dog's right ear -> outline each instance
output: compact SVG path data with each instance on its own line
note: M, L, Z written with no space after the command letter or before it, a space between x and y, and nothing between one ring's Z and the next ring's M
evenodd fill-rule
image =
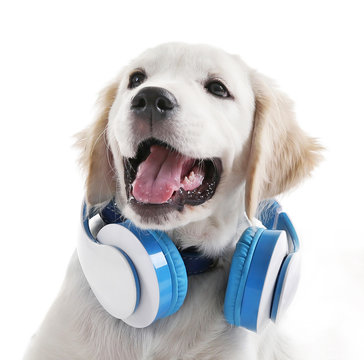
M272 197L296 185L311 172L321 158L319 152L323 149L316 140L306 135L296 123L291 100L274 86L271 80L256 72L252 72L251 79L255 97L255 110L254 123L251 138L251 144L247 170L245 194L245 202L246 212L250 220L254 217L258 203L262 200Z
M109 85L101 92L98 100L98 104L100 108L99 113L94 122L87 128L76 135L78 139L77 144L81 149L80 163L86 172L86 201L88 208L100 206L110 201L114 196L116 189L116 183L113 159L107 140L106 133L110 109L115 99L119 83L119 81L115 81Z

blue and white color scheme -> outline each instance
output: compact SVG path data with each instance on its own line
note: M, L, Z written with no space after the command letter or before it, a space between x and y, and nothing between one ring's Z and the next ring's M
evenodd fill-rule
M95 237L90 230L89 220L94 214L87 216L86 207L84 203L82 213L83 230L77 247L79 259L86 278L93 292L103 308L113 316L134 327L141 328L146 327L158 319L171 315L181 307L186 296L188 283L188 275L198 274L205 271L214 265L214 261L199 254L187 252L188 263L184 258L183 252L179 252L173 242L164 232L138 229L132 222L123 218L113 204L107 206L100 214L104 225ZM259 219L266 228L250 227L244 232L237 245L232 261L225 299L224 311L227 321L236 326L242 326L253 331L259 331L271 319L276 322L292 300L298 283L299 261L297 254L299 246L297 235L286 213L282 212L280 205L274 199L260 204Z
M121 223L111 223L102 227L95 238L92 234L89 225L89 218L86 214L86 207L84 204L82 213L83 229L77 248L79 259L86 278L97 299L107 312L133 327L142 328L147 326L158 319L172 314L179 309L183 302L187 292L187 274L182 258L176 247L166 234L158 231L142 230L136 227L128 220Z
M225 316L228 322L236 326L241 326L258 333L270 320L277 321L288 307L292 300L297 288L299 278L300 262L298 251L299 243L296 232L287 214L283 212L279 204L273 200L261 202L258 212L258 218L266 228L250 227L245 231L238 242L233 256L225 298L224 309Z

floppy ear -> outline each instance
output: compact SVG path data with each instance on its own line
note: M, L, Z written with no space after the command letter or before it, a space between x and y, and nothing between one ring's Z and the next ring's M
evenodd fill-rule
M82 149L80 161L86 172L86 203L90 207L110 201L114 195L116 190L116 182L114 168L113 157L107 142L106 131L108 122L109 112L115 98L118 87L118 82L116 81L105 88L100 94L98 101L100 108L98 116L91 126L78 134L78 144Z
M299 183L303 178L310 174L311 170L316 166L321 157L319 153L322 148L316 140L306 135L296 123L291 100L274 86L271 80L255 72L252 75L252 84L255 95L255 113L247 171L245 199L246 213L251 220L254 216L259 201L276 195L285 191Z

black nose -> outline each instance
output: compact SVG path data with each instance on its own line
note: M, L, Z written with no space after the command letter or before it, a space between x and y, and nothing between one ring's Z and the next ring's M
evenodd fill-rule
M132 99L131 104L131 109L135 114L148 120L159 120L163 119L169 115L177 106L177 101L173 94L167 90L159 87L145 87L138 92L136 96Z

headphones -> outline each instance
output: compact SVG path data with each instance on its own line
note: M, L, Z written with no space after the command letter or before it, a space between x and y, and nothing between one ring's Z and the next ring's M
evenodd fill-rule
M155 321L175 313L182 305L187 293L188 275L204 271L211 265L212 260L196 254L186 257L177 248L167 234L161 231L139 229L129 220L123 218L115 203L111 202L99 214L103 221L103 225L96 236L91 233L89 221L98 213L91 211L89 216L84 202L82 210L82 231L77 247L78 255L83 272L94 294L102 306L108 313L133 327L140 328L146 327ZM227 321L234 326L239 326L257 332L271 320L276 322L288 307L297 289L300 265L298 237L290 219L275 200L260 202L258 209L258 218L265 227L248 227L238 241L232 260L224 302L224 314ZM195 264L205 264L202 271L190 272L190 261L194 257Z

